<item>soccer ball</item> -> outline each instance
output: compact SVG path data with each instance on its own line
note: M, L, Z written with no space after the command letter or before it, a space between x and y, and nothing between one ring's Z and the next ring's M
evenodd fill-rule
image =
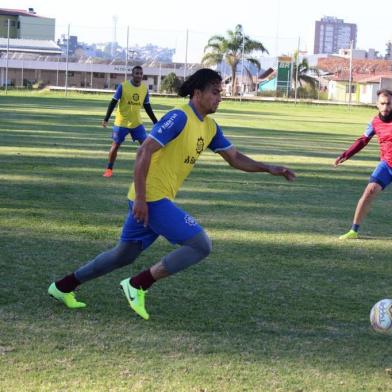
M372 328L377 332L383 334L392 335L392 299L382 299L375 304L372 308L370 314L370 320Z

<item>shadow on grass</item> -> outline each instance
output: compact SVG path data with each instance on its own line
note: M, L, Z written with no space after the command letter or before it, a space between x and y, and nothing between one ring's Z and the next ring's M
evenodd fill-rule
M315 168L304 165L296 165L298 169L298 180L290 184L281 178L263 174L245 174L223 166L217 170L215 165L203 163L201 170L195 170L178 195L177 200L178 205L192 214L210 229L255 231L275 233L285 233L295 229L300 223L302 233L327 233L335 237L342 215L349 221L356 203L366 184L367 177L362 168L354 168L330 175L331 170L325 165L319 165ZM87 217L99 209L110 209L121 205L121 211L125 215L126 196L132 175L132 161L126 171L122 170L110 181L103 179L101 175L103 164L89 159L57 158L53 160L45 157L32 158L20 157L14 161L12 176L3 185L2 203L4 210L29 210L23 212L28 217L38 213L44 220L46 215L60 224L72 202L72 208ZM104 227L106 222L97 220L95 225ZM56 209L59 218L52 216L51 209ZM345 196L331 199L334 192ZM384 195L377 202L383 205ZM31 169L30 174L26 175L26 168ZM120 164L128 165L128 160ZM95 200L90 202L93 194Z
M18 252L12 252L11 245L6 246L7 263L1 265L6 273L3 278L2 300L4 320L19 325L26 323L39 327L45 318L46 341L53 341L60 331L72 330L73 347L84 346L91 333L96 336L105 333L113 351L127 339L134 349L159 353L186 350L186 342L183 347L178 337L192 336L195 342L194 351L200 355L219 353L250 358L254 361L268 362L271 357L293 360L299 357L334 369L337 363L344 369L367 370L389 363L384 353L385 340L369 333L368 310L387 287L384 277L392 272L384 249L371 253L377 263L369 262L365 254L352 260L350 248L332 246L315 248L302 244L286 244L250 243L246 240L234 244L229 241L215 241L215 250L206 262L157 284L150 291L147 304L152 319L147 323L131 313L121 295L113 292L119 281L130 273L127 267L89 283L82 285L78 295L90 305L82 313L70 312L50 299L45 292L50 281L75 268L82 262L74 260L94 256L92 250L103 249L102 244L79 239L50 238L34 234L24 238L9 232L2 240L8 244L19 243ZM164 243L158 243L141 257L131 269L135 273L159 258L170 248ZM146 333L166 337L158 343L138 340L137 335ZM128 337L116 332L128 325ZM61 343L65 344L71 337L64 333ZM86 329L77 327L74 322L83 324ZM31 328L29 333L33 338L35 329ZM56 318L61 318L61 326L57 324ZM177 337L176 347L171 346Z
M26 362L31 360L31 353L38 345L61 358L65 347L87 354L105 340L105 358L117 358L118 353L131 347L138 353L161 356L178 354L208 356L216 353L262 363L288 359L293 363L300 361L334 371L342 369L367 373L388 365L389 357L385 355L386 339L369 334L368 313L372 304L390 292L391 261L391 243L381 236L376 245L369 241L344 243L326 238L325 234L336 235L336 230L351 219L355 203L366 183L369 168L349 163L339 172L324 164L308 164L307 157L333 158L353 141L350 136L313 132L263 129L228 127L245 152L279 157L296 156L301 160L292 166L298 171L298 180L290 185L281 179L264 174L244 174L231 169L223 162L204 161L196 168L178 196L178 204L199 219L207 229L215 233L214 250L208 259L191 269L154 285L147 296L147 306L152 318L147 323L132 313L117 290L120 280L151 265L172 249L165 241L158 241L131 266L81 286L78 296L90 305L84 312L71 312L51 300L46 293L48 284L116 243L126 211L126 193L132 174L133 162L127 149L116 164L116 175L110 183L101 177L102 160L97 149L108 150L107 139L90 144L91 129L100 116L81 116L61 117L64 126L56 128L56 114L27 116L21 122L26 129L14 135L1 132L2 145L40 149L46 142L57 143L61 149L80 149L75 156L45 156L45 149L35 155L1 155L1 162L4 168L1 199L1 292L2 344L16 347L16 352L26 352ZM69 101L58 98L59 107L96 109L96 100ZM45 105L55 109L51 98L21 100L36 110ZM380 232L388 226L386 221L387 201L379 201L385 205L382 216L376 219ZM22 101L16 99L0 102L7 111ZM14 114L8 123L9 129L21 129ZM48 141L34 133L34 129L50 132ZM14 358L11 351L6 357L12 367ZM100 103L103 114L108 104L106 100ZM371 157L361 154L361 160L367 162Z
M81 95L77 96L66 97L58 95L44 96L34 95L30 96L26 95L27 96L0 96L0 111L4 109L9 109L17 107L22 107L26 112L30 109L44 109L46 108L55 110L70 109L76 110L81 108L95 110L98 108L102 108L103 116L106 112L106 110L111 99L111 95L98 95L93 98ZM164 104L153 103L153 109L159 111L166 111L170 110L175 106Z

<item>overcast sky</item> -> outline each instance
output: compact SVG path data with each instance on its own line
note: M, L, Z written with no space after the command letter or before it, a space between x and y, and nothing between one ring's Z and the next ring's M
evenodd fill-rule
M95 0L69 0L62 2L51 0L1 0L0 8L23 9L34 8L38 15L56 19L56 38L66 33L69 23L71 35L77 35L79 40L87 43L110 42L115 35L120 45L126 46L127 26L130 28L129 45L152 43L157 45L176 49L175 61L184 61L186 44L186 30L189 29L188 42L188 61L199 61L204 47L209 37L216 34L223 34L229 29L233 29L238 24L242 24L247 35L262 42L272 55L279 54L291 54L296 48L300 36L300 49L313 53L314 22L324 16L334 16L348 23L356 23L358 29L357 48L364 49L374 48L384 55L386 42L392 40L391 5L387 2L372 10L369 4L365 6L357 0L315 0L311 1L301 0L253 0L243 0L234 2L235 6L224 5L232 3L228 1L198 0L193 2L184 0L137 1L121 0L105 2L101 5ZM115 17L117 21L116 35L114 28Z

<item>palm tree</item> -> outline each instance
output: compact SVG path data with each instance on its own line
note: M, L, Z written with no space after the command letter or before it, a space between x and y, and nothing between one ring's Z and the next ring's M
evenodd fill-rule
M298 63L298 67L297 69L298 55L298 50L294 54L293 72L292 73L293 77L294 91L297 87L297 80L300 87L303 87L303 83L310 85L312 89L316 89L318 86L318 79L308 74L311 72L318 76L319 72L318 68L309 66L308 60L304 57L301 62Z
M236 73L238 64L241 62L243 54L247 62L256 66L259 71L260 67L260 64L258 60L249 56L255 51L268 52L262 43L251 39L249 36L244 35L242 26L240 24L236 26L234 31L230 30L227 31L227 37L219 35L212 36L208 41L208 43L204 49L204 55L201 62L206 66L220 64L223 60L231 67L232 79L232 94L234 95L236 91ZM250 77L251 75L250 70L244 64L244 70Z

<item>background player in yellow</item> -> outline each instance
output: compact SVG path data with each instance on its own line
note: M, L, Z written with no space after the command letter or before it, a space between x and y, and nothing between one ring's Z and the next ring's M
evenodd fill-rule
M141 66L135 66L132 70L131 79L119 85L108 107L106 115L101 125L106 128L111 114L118 103L112 134L113 142L109 154L107 168L102 176L107 177L111 177L113 173L113 168L117 155L118 150L129 132L133 141L138 141L140 145L146 139L146 131L141 118L140 112L142 104L154 125L157 121L150 104L148 89L142 82L143 76L143 70Z
M221 100L221 76L215 71L208 69L200 69L188 78L180 88L179 95L183 97L190 97L189 103L168 112L153 128L146 140L138 150L135 166L134 181L128 194L129 204L129 212L126 218L119 243L114 248L102 253L72 273L51 284L48 290L49 294L70 308L78 308L87 306L82 302L77 302L73 291L78 285L130 264L160 236L179 246L150 267L130 278L126 278L119 283L130 306L141 318L148 319L149 315L145 308L145 293L156 281L177 273L199 262L208 256L212 248L211 241L206 232L193 217L174 203L174 199L183 182L190 173L199 157L207 148L220 155L233 168L246 172L266 172L276 176L282 176L290 181L295 179L295 174L286 167L272 165L256 161L238 151L224 135L222 129L209 115L216 111Z

